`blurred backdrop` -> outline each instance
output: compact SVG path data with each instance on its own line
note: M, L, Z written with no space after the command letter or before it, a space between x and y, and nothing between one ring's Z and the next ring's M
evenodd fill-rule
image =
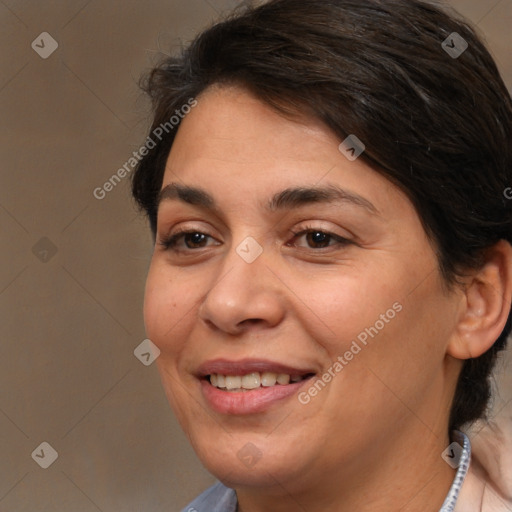
M0 267L0 512L112 512L129 511L176 512L215 480L201 466L180 429L166 401L155 365L144 365L133 352L145 338L142 315L144 283L152 248L149 230L130 199L128 177L109 190L98 191L144 142L148 125L148 105L136 86L141 73L239 2L232 0L67 0L0 0L0 228L1 232ZM451 5L474 22L496 58L509 90L512 84L512 0L452 0ZM505 358L496 372L501 391L495 402L495 414L511 414L512 382Z

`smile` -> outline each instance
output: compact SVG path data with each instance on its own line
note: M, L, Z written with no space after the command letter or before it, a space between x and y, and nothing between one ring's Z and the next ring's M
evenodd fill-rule
M244 392L262 387L272 387L278 385L287 385L290 383L300 382L308 377L308 375L291 375L283 373L265 372L253 372L245 375L232 375L212 374L208 376L211 385L219 389L234 392Z
M233 415L241 415L265 412L278 402L282 403L285 399L295 394L317 373L311 369L294 368L280 363L260 360L254 360L230 361L222 359L218 359L201 364L196 374L200 382L202 395L209 407L219 413Z

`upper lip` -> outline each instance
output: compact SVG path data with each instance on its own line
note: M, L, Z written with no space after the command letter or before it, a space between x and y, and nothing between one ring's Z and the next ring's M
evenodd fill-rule
M263 373L264 372L271 372L279 374L297 375L302 376L308 374L312 374L316 373L312 368L295 367L281 363L262 359L243 359L235 361L226 359L214 359L202 363L198 368L196 373L199 378L203 378L208 375L215 374L228 375L235 376L244 375L255 372Z

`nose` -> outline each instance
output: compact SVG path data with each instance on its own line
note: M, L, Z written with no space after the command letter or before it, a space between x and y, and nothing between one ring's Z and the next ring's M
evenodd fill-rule
M265 251L249 264L236 251L235 245L225 257L216 278L212 279L212 284L198 310L199 317L210 329L216 329L235 336L250 329L263 329L275 326L281 322L285 313L285 305L284 286L271 269L271 257Z

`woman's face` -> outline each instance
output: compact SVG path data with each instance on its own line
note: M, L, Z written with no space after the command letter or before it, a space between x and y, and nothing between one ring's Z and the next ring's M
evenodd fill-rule
M338 149L341 141L317 121L289 121L238 87L208 89L182 123L167 161L158 213L157 240L147 282L145 302L145 320L148 336L162 352L157 361L167 397L192 445L207 468L231 487L273 486L278 482L289 491L314 485L322 475L335 474L337 479L354 477L377 460L406 460L423 439L436 437L443 446L456 370L445 351L456 326L458 296L444 292L434 253L410 200L396 187L359 159L351 161ZM173 235L183 230L192 232L166 244ZM180 192L176 187L192 187L202 194Z

